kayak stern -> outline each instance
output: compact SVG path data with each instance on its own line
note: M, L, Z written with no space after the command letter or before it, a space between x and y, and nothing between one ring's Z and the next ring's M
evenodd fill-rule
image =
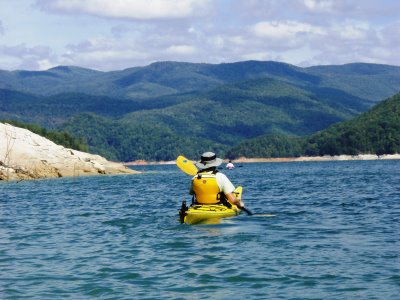
M179 211L181 223L191 224L208 223L214 223L213 221L223 218L233 217L239 215L240 210L234 205L230 208L221 204L211 205L198 205L196 204L189 207L184 208L186 205L186 203L182 203L182 206L180 212Z

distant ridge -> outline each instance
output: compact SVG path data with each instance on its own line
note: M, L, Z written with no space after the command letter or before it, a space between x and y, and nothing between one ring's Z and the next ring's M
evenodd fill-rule
M222 154L242 142L265 135L298 136L309 135L326 128L335 123L352 119L400 90L400 67L374 64L357 63L338 66L316 66L304 68L276 61L248 61L218 64L175 62L154 62L148 66L105 72L70 66L60 66L44 71L0 71L0 119L9 119L38 124L45 127L65 129L75 136L84 138L92 151L110 159L122 161L144 160L172 160L184 150L187 156L196 156L204 150L215 149Z
M45 71L27 71L23 70L11 71L0 71L0 87L40 95L53 95L58 93L77 92L114 97L132 98L132 91L139 85L143 88L148 85L158 86L160 92L156 94L150 92L142 94L142 98L146 98L176 94L192 91L204 91L212 89L222 84L230 84L248 80L269 77L304 86L309 84L316 85L353 85L363 87L363 80L379 75L378 79L395 85L399 85L400 67L387 65L363 63L358 63L339 65L315 66L304 68L282 62L270 61L246 61L230 63L212 64L163 61L165 62L156 62L144 67L134 67L115 71L103 72L75 66L58 66ZM394 94L397 90L389 85L385 87L385 94L380 95L380 99L371 99L375 102Z

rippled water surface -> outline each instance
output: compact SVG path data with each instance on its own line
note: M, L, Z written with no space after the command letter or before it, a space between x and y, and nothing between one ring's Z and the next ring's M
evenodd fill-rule
M139 175L129 175L15 182L0 182L0 299L224 299L400 299L400 161L353 161L347 162L283 163L244 164L226 173L235 185L244 185L244 201L255 216L241 215L235 218L225 219L221 224L192 226L179 224L177 212L182 199L190 200L187 195L190 178L173 165L136 167L149 172Z

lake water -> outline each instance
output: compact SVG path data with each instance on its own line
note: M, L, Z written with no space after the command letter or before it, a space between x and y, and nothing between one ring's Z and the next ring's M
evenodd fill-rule
M400 299L400 161L348 161L342 162L265 163L244 164L231 171L224 171L235 185L243 184L246 207L254 212L254 216L241 215L213 225L181 225L178 219L178 209L183 199L190 200L187 194L190 178L173 165L135 167L149 172L144 174L14 182L0 182L0 299L261 299Z

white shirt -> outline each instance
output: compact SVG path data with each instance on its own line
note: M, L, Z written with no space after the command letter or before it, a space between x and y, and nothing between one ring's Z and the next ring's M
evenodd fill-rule
M218 172L216 175L217 184L218 184L220 191L226 194L232 193L235 189L234 185L231 182L227 177L225 174Z
M226 166L226 168L231 169L235 168L234 167L233 163L229 162Z

